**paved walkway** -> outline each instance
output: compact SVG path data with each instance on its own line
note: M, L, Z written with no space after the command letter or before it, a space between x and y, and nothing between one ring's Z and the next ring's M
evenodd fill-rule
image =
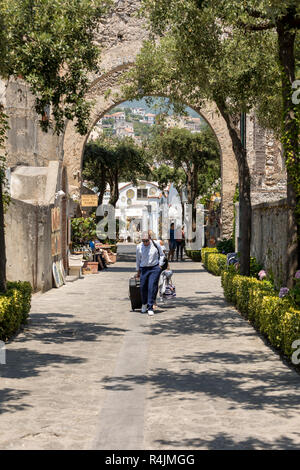
M300 447L300 407L299 392L300 376L282 362L240 315L224 301L220 279L207 273L200 263L185 262L173 264L177 293L176 301L164 307L153 317L130 311L128 296L128 278L134 271L133 255L122 258L106 272L87 276L83 279L33 298L31 315L28 327L7 345L7 365L0 365L0 449L295 449Z

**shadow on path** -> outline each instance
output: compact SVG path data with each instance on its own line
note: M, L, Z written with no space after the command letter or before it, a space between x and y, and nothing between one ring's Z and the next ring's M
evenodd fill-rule
M165 399L175 396L180 400L197 400L202 393L211 398L217 398L225 400L232 405L236 404L247 410L261 410L268 409L273 413L278 413L284 417L288 417L290 412L300 409L298 389L298 378L292 382L290 371L278 374L261 370L257 372L253 371L239 372L230 369L202 371L198 373L188 370L177 372L170 371L166 369L155 369L154 373L147 375L129 375L122 377L105 377L102 382L104 388L112 391L131 390L136 385L147 384L153 386L154 394L148 399L160 398ZM232 361L235 362L235 355L232 353Z
M29 391L20 391L9 388L5 388L0 391L0 415L6 412L14 412L26 409L31 406L24 403L24 398L29 395Z
M86 362L86 359L74 356L69 356L61 354L44 353L40 353L36 351L25 348L21 348L13 350L7 350L7 361L6 365L1 367L1 378L7 378L20 379L39 376L45 367L52 366L56 368L62 368L67 364L80 364Z
M100 341L104 335L111 335L116 336L121 335L127 331L124 329L110 326L107 324L101 324L90 322L78 321L68 321L66 322L62 319L73 317L72 315L67 315L59 313L31 313L29 322L24 335L16 337L13 341L20 343L35 340L48 344L61 344L66 342L83 341Z
M254 437L250 437L246 439L235 439L227 433L219 433L211 437L208 436L206 439L195 438L183 439L179 441L161 440L154 441L162 446L182 449L191 448L213 450L253 450L262 449L269 450L273 449L276 450L280 449L289 450L295 450L299 446L295 443L299 441L299 433L296 433L297 441L287 437L281 437L271 442L266 442L266 440L262 440Z

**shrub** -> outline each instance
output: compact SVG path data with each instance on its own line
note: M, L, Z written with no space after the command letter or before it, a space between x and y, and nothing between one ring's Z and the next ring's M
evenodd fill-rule
M31 303L32 288L29 282L7 282L7 292L0 295L0 340L5 341L11 337L15 333L16 333L22 324L26 323L30 309Z
M82 217L78 218L74 218L71 220L72 232L72 241L74 245L85 243L95 238L96 234L96 219L94 214L86 218Z
M189 257L194 261L200 261L202 260L201 251L202 250L189 250Z
M274 289L270 281L260 281L252 277L236 275L233 270L227 269L222 272L222 284L226 300L233 303L260 331L270 342L274 347L278 348L291 359L293 352L292 345L294 340L300 339L300 310L296 310L292 305L291 299L287 297L283 298L279 298L278 293Z
M281 317L279 328L279 333L281 337L281 347L284 353L289 357L291 357L294 351L292 347L293 342L300 339L300 311L293 308L289 308Z
M218 242L217 244L217 248L218 252L224 254L233 253L235 250L234 242L232 238L228 239L224 239Z
M253 277L257 278L258 277L258 273L263 269L263 266L259 263L257 261L255 257L250 257L250 276Z
M213 253L208 256L207 270L217 276L221 276L221 275L223 271L226 267L226 262L227 258L226 255Z
M202 258L202 262L207 269L208 257L211 253L218 253L218 250L215 248L202 248L201 252Z
M209 271L215 275L219 276L223 273L222 272L226 267L226 262L227 258L226 255L220 254L216 248L205 248L203 249L202 250L202 260L204 265L208 271Z

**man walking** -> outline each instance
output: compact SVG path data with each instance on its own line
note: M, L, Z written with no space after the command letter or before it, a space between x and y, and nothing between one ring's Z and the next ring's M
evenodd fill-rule
M142 313L146 313L148 310L148 315L154 315L153 306L154 305L158 289L158 284L161 272L161 267L164 261L164 254L160 244L152 241L148 233L149 232L142 232L142 242L136 247L136 262L137 276L140 277L140 286L142 302Z

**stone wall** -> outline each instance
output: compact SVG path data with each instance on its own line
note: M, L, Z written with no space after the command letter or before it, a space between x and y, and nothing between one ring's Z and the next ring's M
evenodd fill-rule
M263 129L258 123L255 115L251 114L247 116L246 129L247 154L249 166L251 174L251 199L253 205L265 202L277 201L286 197L286 172L282 154L281 145L270 130Z
M18 200L12 199L9 209L5 216L6 229L7 280L16 280L29 281L33 287L34 291L45 291L52 288L52 273L51 269L52 265L51 248L51 210L50 206L37 206Z
M34 106L35 100L34 96L30 93L29 86L22 80L9 79L6 83L2 82L2 86L6 112L9 118L9 128L7 136L7 144L6 148L7 154L7 163L9 167L14 167L18 165L37 166L47 166L50 160L63 160L63 135L59 137L51 131L43 132L39 124L40 117L36 114Z
M287 281L286 277L287 255L287 227L288 211L286 199L280 201L260 204L253 206L252 211L252 228L251 251L251 256L254 256L263 266L268 273L272 273L277 287L285 286Z
M68 235L67 230L68 208L67 199L63 194L59 195L58 191L62 189L65 195L68 190L64 175L64 169L59 161L50 161L46 167L40 167L18 165L11 173L10 183L11 202L5 215L6 237L7 275L8 280L26 280L32 284L34 291L45 291L52 288L52 262L63 259L66 271L68 266L67 257L67 242ZM52 218L52 212L53 208L60 208L60 218L57 216L55 229Z

